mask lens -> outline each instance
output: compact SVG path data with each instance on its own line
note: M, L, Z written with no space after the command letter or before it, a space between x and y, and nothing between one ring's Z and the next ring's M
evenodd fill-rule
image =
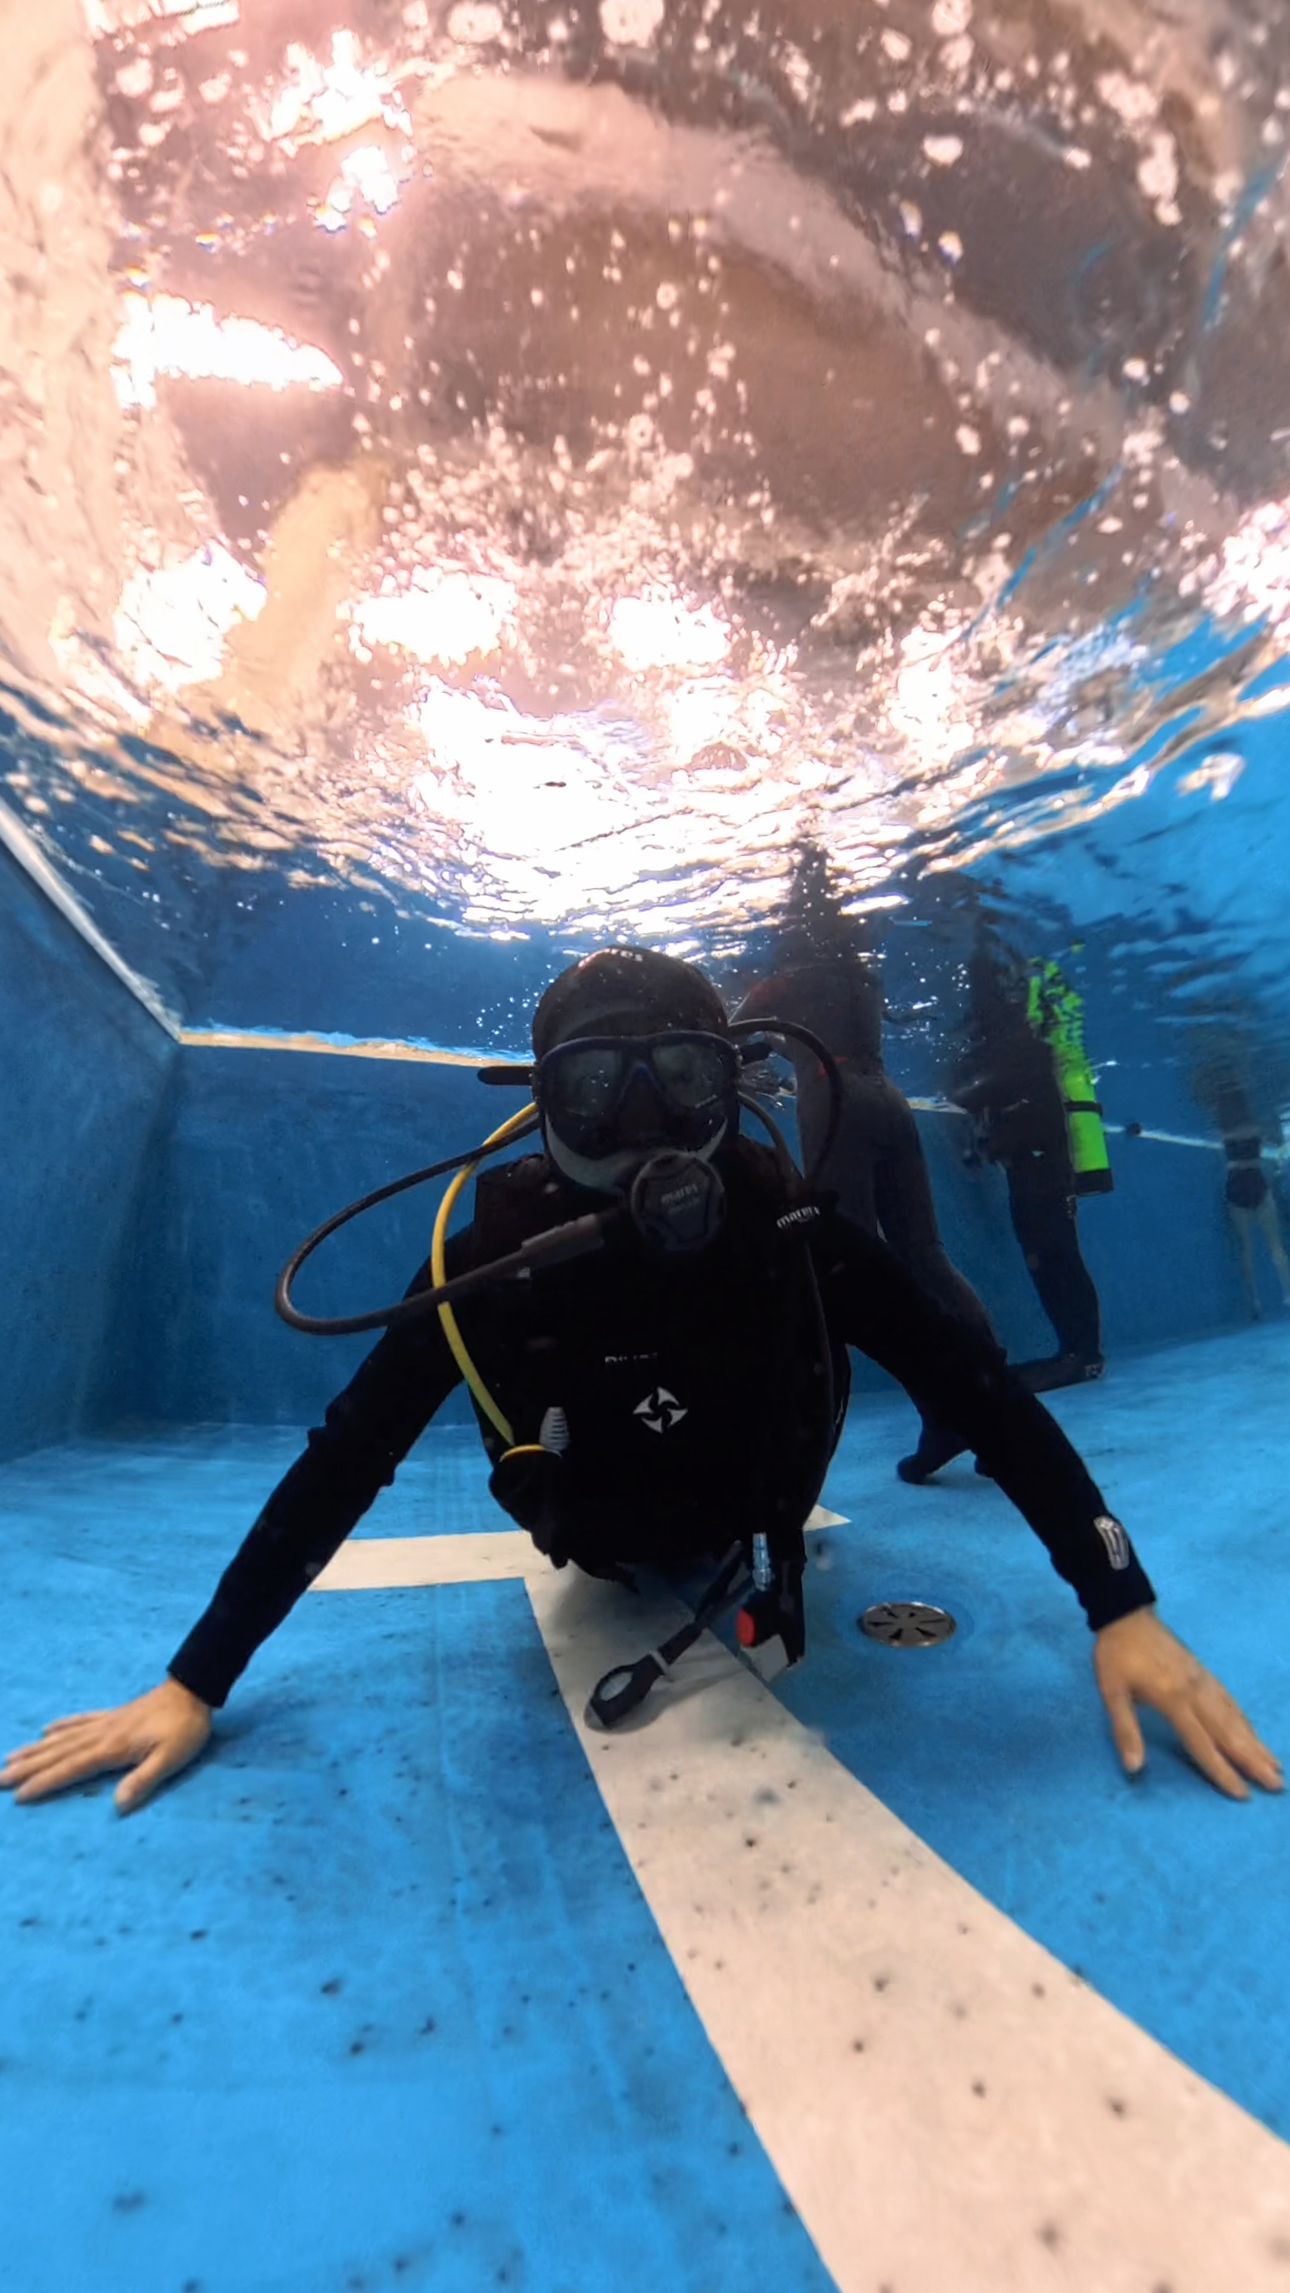
M732 1065L717 1046L695 1041L661 1041L654 1046L652 1060L654 1071L671 1104L688 1112L697 1112L711 1107L722 1098L731 1081Z
M552 1059L551 1078L554 1096L562 1113L581 1121L597 1122L605 1119L612 1108L621 1089L625 1064L621 1050L605 1046L581 1047L574 1045Z
M720 1039L678 1032L648 1037L583 1038L555 1048L539 1062L535 1088L549 1133L585 1161L600 1161L629 1149L669 1147L688 1152L703 1151L728 1124L734 1126L738 1060L733 1047Z

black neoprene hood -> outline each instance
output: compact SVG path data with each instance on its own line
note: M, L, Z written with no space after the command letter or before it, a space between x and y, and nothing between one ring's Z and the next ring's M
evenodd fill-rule
M728 1019L724 1005L710 982L695 967L652 950L609 948L588 957L558 976L541 998L533 1019L533 1050L539 1059L558 1045L578 1037L602 1034L646 1034L676 1030L727 1035Z

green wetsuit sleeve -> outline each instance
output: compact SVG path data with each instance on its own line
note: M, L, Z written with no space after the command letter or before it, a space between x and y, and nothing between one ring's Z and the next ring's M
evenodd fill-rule
M210 1705L220 1707L257 1648L281 1623L371 1505L461 1377L435 1313L385 1334L326 1412L324 1425L309 1432L307 1447L275 1489L221 1578L211 1601L168 1666L170 1675ZM455 1274L469 1262L464 1234L449 1244L448 1271ZM408 1294L431 1283L428 1265L417 1274Z
M1009 1368L1001 1350L985 1337L942 1312L883 1245L835 1214L823 1220L813 1248L830 1330L890 1371L928 1414L957 1431L1042 1540L1057 1572L1075 1591L1094 1631L1154 1601L1155 1594L1126 1534L1063 1430Z

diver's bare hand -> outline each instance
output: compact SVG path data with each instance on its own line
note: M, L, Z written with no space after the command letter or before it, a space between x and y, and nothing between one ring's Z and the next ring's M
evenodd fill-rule
M145 1802L163 1780L196 1759L211 1735L211 1707L170 1677L148 1693L117 1708L73 1716L50 1723L39 1740L10 1753L0 1774L0 1788L13 1789L18 1802L37 1801L96 1775L124 1768L131 1771L116 1789L115 1803L124 1815Z
M1216 1787L1234 1799L1248 1799L1246 1776L1271 1792L1283 1789L1282 1765L1258 1737L1228 1691L1169 1630L1150 1607L1121 1618L1096 1634L1093 1668L1126 1773L1137 1774L1145 1764L1145 1747L1135 1707L1146 1703L1170 1721L1193 1761Z

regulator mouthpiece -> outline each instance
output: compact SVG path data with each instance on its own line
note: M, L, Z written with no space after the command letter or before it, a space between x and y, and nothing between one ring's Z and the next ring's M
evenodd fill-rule
M652 1157L637 1173L630 1188L628 1207L633 1222L646 1245L666 1255L688 1254L706 1248L722 1230L726 1205L725 1190L718 1172L702 1156L669 1149Z

